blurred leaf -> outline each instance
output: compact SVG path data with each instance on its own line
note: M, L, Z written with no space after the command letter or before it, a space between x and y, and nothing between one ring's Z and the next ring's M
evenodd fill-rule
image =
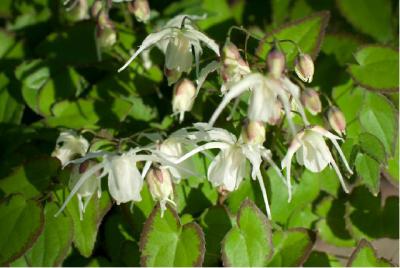
M371 46L366 46L357 51L354 56L358 64L351 64L348 69L355 82L360 85L371 90L397 92L398 90L399 79L397 74L399 73L399 52L391 48L375 45L369 45Z
M0 59L10 59L19 58L23 57L24 52L23 49L22 42L20 42L16 41L13 35L0 29L0 40L3 40L0 44ZM2 4L5 1L1 1ZM0 11L0 17L1 15L1 9Z
M288 12L287 12L292 1L290 0L273 0L272 2L271 0L272 12L272 18L273 24L274 26L278 26L285 21L288 16Z
M384 42L390 41L393 37L393 30L391 18L392 12L391 1L387 0L354 0L350 1L344 0L338 0L336 2L340 12L347 20L351 24L358 30L373 37L379 41Z
M360 41L349 34L327 34L324 39L322 47L322 51L326 54L330 55L334 55L338 63L342 66L344 66L349 63L353 61L353 55L357 49L361 45L361 41Z
M10 94L10 90L14 89L9 89L11 86L7 77L7 76L0 72L0 123L12 123L19 124L22 118L24 106L17 102L14 97Z
M306 229L300 228L296 228L294 229L290 229L284 232L283 231L275 232L273 235L274 250L274 254L271 260L268 264L268 266L279 267L290 267L301 266L307 258L311 251L313 247L315 240L315 234L310 231Z
M17 259L27 251L34 243L43 230L44 220L43 210L39 203L31 200L27 200L19 195L14 195L8 200L2 200L0 204L0 265L5 266L10 262Z
M58 159L49 157L33 159L27 163L17 167L11 174L4 178L0 179L0 190L9 195L12 194L19 193L25 196L25 198L32 198L39 197L48 189L51 182L51 178L56 175L60 167L60 163Z
M231 228L232 224L226 208L222 206L213 206L206 210L202 215L200 220L200 224L204 231L205 235L205 241L207 246L205 254L204 265L209 267L216 266L221 266L221 242L226 234Z
M399 146L398 143L396 147L395 145L395 152L393 157L389 158L387 162L388 162L385 172L385 173L387 176L393 183L398 184L399 182Z
M391 263L386 260L382 258L378 258L374 248L372 246L369 242L363 239L358 243L357 247L353 252L347 264L348 267L389 267L393 266Z
M67 215L59 215L58 217L54 217L59 207L53 203L47 203L44 209L45 217L45 223L43 232L36 241L32 248L25 254L27 262L30 266L40 266L44 267L49 266L60 266L65 258L70 248L73 237L73 226L72 219Z
M379 193L380 187L380 166L378 162L367 155L365 154L358 154L356 160L355 164L357 173L361 178L363 183L366 185L375 196Z
M201 266L204 260L205 246L204 234L199 225L193 222L182 226L179 217L176 212L169 205L162 218L161 215L161 210L158 204L152 212L144 224L144 228L140 239L141 261L141 266Z
M267 42L272 42L274 37L280 40L287 39L293 40L295 42L299 45L304 53L308 53L315 59L319 52L324 34L329 18L329 12L319 12L305 18L285 24L270 33L261 41L256 53L260 58L265 59L271 47ZM286 55L286 59L290 66L291 66L298 52L296 47L290 43L281 43L280 45Z
M83 219L81 221L79 210L78 201L77 197L72 198L72 200L67 204L66 210L73 221L74 229L74 235L73 242L75 246L83 257L90 257L94 249L95 244L97 237L98 230L103 218L110 209L112 204L109 194L104 190L100 198L99 199L95 193L87 205L87 206L83 215Z
M252 201L246 199L241 206L237 216L237 225L232 227L232 228L226 235L222 243L222 258L224 266L265 266L272 254L273 249L272 248L271 229L270 224L264 213L261 212Z
M382 142L385 148L385 151L392 155L394 151L394 146L396 142L397 128L397 123L396 112L391 103L383 96L379 94L368 92L366 95L364 103L362 108L359 114L359 119L360 123L365 131L374 135Z
M342 265L340 261L334 256L326 253L324 252L316 251L312 251L309 257L304 264L304 267L341 267Z

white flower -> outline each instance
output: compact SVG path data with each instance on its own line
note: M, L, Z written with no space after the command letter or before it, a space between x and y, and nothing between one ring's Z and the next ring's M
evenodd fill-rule
M166 70L181 73L186 72L188 73L191 69L194 54L196 62L196 71L198 75L199 59L202 52L201 42L203 43L215 52L219 57L219 48L215 41L211 39L201 32L195 29L191 24L191 20L198 18L196 17L181 15L171 19L160 31L148 35L141 44L139 48L127 62L127 63L118 70L119 72L123 70L143 51L157 45L164 53L166 57L165 68Z
M85 210L91 198L97 189L99 196L101 192L100 184L100 180L98 178L98 174L92 174L82 185L79 189L76 194L78 199L78 203L81 221ZM68 186L72 190L79 180L84 172L89 169L92 168L95 162L89 160L79 164L73 165L71 172Z
M154 200L159 201L161 208L161 217L163 214L166 209L166 203L169 202L176 206L173 200L173 187L170 173L167 169L161 166L160 168L151 168L146 177L146 180L149 186L149 190Z
M51 156L58 158L61 162L63 166L65 165L76 156L81 156L85 155L89 147L88 141L82 136L71 130L67 131L61 132L56 142L56 147L53 152Z
M189 133L188 137L197 141L205 141L206 143L194 149L174 162L179 163L200 152L211 149L219 149L220 151L210 164L207 173L209 181L216 187L222 187L222 189L230 192L236 190L245 176L247 161L251 162L252 168L251 175L254 180L258 180L264 199L268 217L270 217L270 210L266 191L260 170L260 166L264 158L266 160L281 174L278 168L272 160L270 156L270 152L259 144L249 144L243 143L242 139L237 140L235 136L226 130L219 128L208 128L206 124L198 123L194 125L197 130Z
M290 129L294 135L296 132L296 128L292 120L289 97L292 97L301 108L300 111L304 122L307 126L308 121L304 114L304 110L299 99L299 88L287 78L283 77L276 79L270 76L265 76L259 73L253 73L246 76L240 81L232 86L229 92L225 96L209 121L209 125L212 126L223 110L232 99L237 97L245 91L250 89L251 93L248 109L248 118L253 121L260 121L274 124L280 117L282 105L287 116Z
M289 201L291 198L291 189L290 185L291 167L291 161L295 153L298 164L306 166L304 167L313 172L319 172L326 168L326 166L331 165L334 169L340 181L345 192L348 193L348 190L341 173L328 147L325 142L324 138L327 138L331 141L338 152L348 171L348 172L352 174L352 172L340 147L337 141L342 139L319 126L316 126L306 129L295 136L290 146L286 155L282 161L282 169L286 168L287 182L289 189Z

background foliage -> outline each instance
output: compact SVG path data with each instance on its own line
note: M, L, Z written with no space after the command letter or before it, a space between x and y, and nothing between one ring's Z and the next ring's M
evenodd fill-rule
M59 0L1 0L0 8L0 265L27 266L87 265L92 266L190 266L194 265L215 266L339 266L386 266L398 263L398 255L385 255L390 260L382 259L371 244L384 238L399 239L398 92L398 2L389 0L354 0L350 1L284 0L259 1L227 0L150 1L152 19L148 25L137 22L124 4L115 4L109 13L118 33L118 44L103 52L102 61L98 61L94 36L95 21L89 19L74 23ZM52 217L66 195L69 169L62 170L58 160L50 156L60 129L66 128L91 130L84 135L96 143L92 130L104 137L125 137L149 129L170 132L182 126L171 115L171 90L163 76L161 53L155 49L150 53L154 64L148 71L143 68L141 60L134 61L128 71L120 73L115 72L149 32L178 13L195 14L208 13L208 18L198 22L199 28L223 45L229 26L242 25L265 40L271 40L273 35L281 39L292 39L315 58L316 73L312 86L318 86L321 95L329 96L344 113L347 123L347 138L342 147L355 173L350 179L353 187L349 196L343 193L333 171L328 168L318 175L299 168L294 171L300 179L294 185L292 203L287 203L287 189L272 169L263 173L268 188L273 220L269 222L260 210L263 206L258 186L248 178L224 200L218 197L218 192L204 179L194 178L175 185L176 208L169 207L162 219L146 187L142 192L142 201L133 205L115 206L105 189L101 198L93 197L81 222L75 197L61 217ZM219 88L216 75L206 83L183 126L199 121L207 121L220 99L216 92ZM269 48L268 43L251 41L248 48L249 54L264 60ZM266 146L282 157L282 146L269 137ZM293 47L283 45L290 66L294 59ZM243 48L244 36L239 33L232 36L238 46ZM323 116L310 116L312 122L328 126ZM228 129L239 129L236 120L223 126ZM345 256L340 256L332 247L345 249ZM204 162L198 158L199 170L204 170ZM105 149L108 145L100 141L96 146ZM240 106L241 111L246 109L244 101Z

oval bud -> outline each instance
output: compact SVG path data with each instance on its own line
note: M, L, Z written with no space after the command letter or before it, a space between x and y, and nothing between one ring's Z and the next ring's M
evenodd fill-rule
M185 78L185 79L180 80L179 82L175 84L174 89L172 102L173 112L176 113L180 113L181 115L180 121L182 121L184 112L190 111L192 108L195 99L196 91L195 84L194 86L193 82Z
M97 17L100 13L103 8L104 8L103 6L103 2L100 0L96 0L93 4L91 8L91 12L92 18L97 18Z
M306 82L311 83L313 78L314 72L314 64L312 59L308 54L304 54L302 53L296 58L295 67L295 71L297 75L302 81Z
M98 17L96 29L96 35L99 46L103 48L107 48L113 46L117 41L117 34L114 28L114 26L112 22L108 17L108 16L105 12L101 12Z
M135 18L140 22L147 23L150 17L150 9L149 4L147 0L134 0L128 4L128 8L130 12L134 14Z
M346 126L346 121L344 115L341 111L341 110L334 106L333 106L329 109L328 114L328 120L330 125L333 130L341 136L344 134L345 134Z
M264 123L260 121L255 121L245 120L245 121L242 128L242 138L245 143L250 144L260 144L260 145L264 143L266 138L266 134L265 123Z
M146 177L147 182L149 186L149 190L154 200L156 200L164 203L170 199L171 196L172 198L173 192L173 188L172 183L171 176L168 170L163 168L155 168L155 167L150 169Z
M87 0L75 0L74 2L73 0L71 6L67 8L68 12L68 18L69 18L74 21L80 21L88 18L89 16L89 8Z
M304 90L301 95L301 99L303 106L305 106L308 111L313 115L315 115L321 112L322 108L322 107L318 92L312 89L308 88Z
M269 72L272 76L272 77L277 79L280 78L285 68L285 56L281 51L274 47L269 51L267 58L267 62L269 70Z

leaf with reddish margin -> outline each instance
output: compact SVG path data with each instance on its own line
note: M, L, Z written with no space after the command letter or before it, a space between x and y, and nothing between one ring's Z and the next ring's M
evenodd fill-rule
M226 235L222 243L222 258L224 266L265 266L272 255L273 251L272 240L272 236L270 222L257 206L253 202L247 199L242 203L237 216L237 225L233 227Z
M394 265L390 263L390 262L383 258L378 258L375 250L372 246L367 240L363 239L361 239L356 248L353 252L346 266L349 267L384 267L389 267L394 266Z
M42 232L44 224L44 216L43 209L38 202L31 200L27 200L20 195L15 195L7 200L3 200L0 204L0 266L4 266L23 255L28 250L29 250Z
M177 213L169 204L162 218L161 215L161 209L159 203L153 210L144 225L140 240L141 262L141 266L201 266L203 262L205 251L205 244L204 233L198 224L194 222L189 223L182 226L181 222Z
M311 15L302 19L287 23L267 34L260 42L255 54L265 60L271 46L268 42L273 42L275 36L278 40L289 39L296 42L300 47L304 53L309 53L314 60L316 58L320 50L326 27L328 23L330 15L329 11L323 11ZM290 43L281 43L280 45L286 55L286 59L289 65L292 64L298 52L296 47Z

